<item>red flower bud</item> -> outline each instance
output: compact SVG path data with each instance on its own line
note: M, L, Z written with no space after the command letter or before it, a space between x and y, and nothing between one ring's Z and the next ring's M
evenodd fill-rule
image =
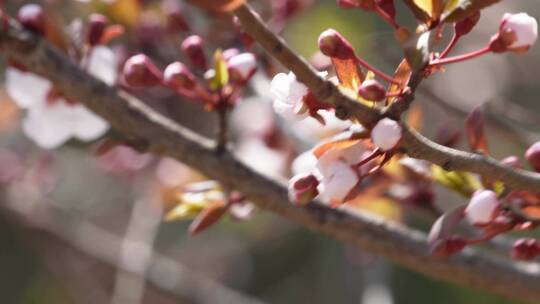
M98 45L101 41L106 28L109 22L107 18L100 14L92 14L89 18L89 23L87 35L87 42L90 46L94 46Z
M511 255L513 259L524 260L531 260L540 254L540 245L537 240L529 238L523 238L517 240L514 244L511 251Z
M319 194L317 188L319 182L315 176L311 174L300 174L293 177L289 182L289 188L288 186L289 194L289 198L291 202L301 205L304 205L310 202Z
M167 15L167 27L170 31L175 33L180 32L182 32L190 30L190 27L186 21L180 8L174 8L169 11Z
M323 54L329 57L334 58L340 59L344 60L354 58L355 56L354 50L351 44L339 33L333 29L328 29L320 34L318 42L319 48Z
M203 40L198 35L193 35L188 37L182 42L181 47L182 51L194 67L203 70L207 70L207 62L206 55L204 49L204 45Z
M467 245L467 241L461 237L456 235L453 235L442 241L438 243L436 247L432 248L432 255L439 257L447 257L462 251L465 247Z
M124 79L129 86L134 87L150 87L158 85L162 82L162 75L160 71L154 64L147 56L143 54L139 54L132 57L127 60L124 66L123 73Z
M42 35L45 34L46 28L46 21L45 14L41 6L36 4L28 4L21 7L18 12L17 19L25 28Z
M475 27L479 20L481 16L481 15L480 11L477 11L477 12L466 18L454 24L455 34L458 36L463 36L469 33Z
M537 142L534 144L526 151L525 156L526 158L534 169L535 171L540 172L540 142Z
M373 80L365 80L361 85L359 89L358 93L363 99L376 102L383 101L386 97L386 91L383 85L378 82L379 81Z
M172 89L175 90L189 90L193 89L196 85L196 81L194 76L191 72L183 63L179 62L174 62L167 66L164 72L164 83Z

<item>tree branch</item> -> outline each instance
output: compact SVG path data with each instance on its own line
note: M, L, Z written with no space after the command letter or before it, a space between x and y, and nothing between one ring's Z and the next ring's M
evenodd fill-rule
M296 74L297 78L309 88L318 99L333 104L336 108L336 115L341 118L354 117L364 125L368 127L372 126L382 117L386 115L396 118L407 108L414 98L413 94L407 95L401 105L391 106L388 111L382 112L359 103L355 100L344 95L330 82L319 77L316 72L307 62L288 47L284 41L270 30L256 14L252 12L248 5L243 5L234 12L242 24L244 30L248 33L271 55ZM490 157L449 148L435 143L404 125L403 137L399 146L412 157L427 160L449 170L458 170L469 171L501 181L511 188L526 190L536 193L540 192L540 174L523 170L513 169L503 165ZM421 81L421 76L414 74L408 86L414 91Z
M150 151L172 157L197 169L207 176L243 193L258 206L339 240L351 243L365 250L384 256L401 265L434 278L488 291L499 295L533 302L540 298L540 269L517 264L470 249L447 260L442 260L432 256L428 251L425 234L363 213L349 212L347 208L332 209L316 201L303 208L296 207L288 202L287 189L282 184L259 175L240 163L228 152L215 154L212 142L184 128L153 110L142 102L126 93L110 87L87 74L46 42L23 30L12 22L7 30L0 32L0 46L5 56L25 63L31 70L48 78L67 96L80 102L107 120L115 129L124 134L146 142ZM358 116L369 121L377 118L380 114L365 111L336 92L334 86L328 86L321 78L309 76L314 72L293 57L292 61L307 73L303 78L328 88L329 96L356 110ZM244 15L248 9L244 7Z

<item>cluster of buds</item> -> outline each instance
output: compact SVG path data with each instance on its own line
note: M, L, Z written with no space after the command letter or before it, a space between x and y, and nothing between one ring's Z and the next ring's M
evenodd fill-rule
M195 101L201 102L211 109L221 106L232 106L237 98L240 89L244 87L254 74L257 68L256 57L251 53L241 53L236 49L229 49L223 52L216 51L214 58L214 68L209 68L209 63L202 38L196 35L191 35L182 42L180 48L188 64L178 61L171 63L162 71L155 65L149 57L143 54L138 54L129 58L125 63L123 70L123 78L126 84L133 88L149 88L159 86L164 86L179 95ZM199 78L195 75L205 75Z

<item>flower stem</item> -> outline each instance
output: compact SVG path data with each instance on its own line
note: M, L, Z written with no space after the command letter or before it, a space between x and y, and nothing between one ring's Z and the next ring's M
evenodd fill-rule
M488 45L485 47L476 51L452 57L440 59L435 60L430 63L430 66L437 66L454 63L460 62L472 59L486 54L492 51L491 50Z
M386 81L390 83L401 85L403 84L403 83L386 74L370 65L370 64L361 58L357 56L356 55L356 60L358 64L359 64L370 71L371 71L376 75L380 77Z

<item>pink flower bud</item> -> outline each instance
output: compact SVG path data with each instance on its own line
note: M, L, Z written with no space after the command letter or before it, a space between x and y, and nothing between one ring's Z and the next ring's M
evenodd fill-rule
M321 33L319 37L318 42L319 48L323 54L327 56L332 58L343 59L350 59L355 57L354 49L350 43L339 33L333 29L328 29Z
M222 52L222 56L223 60L227 61L231 59L233 57L240 54L240 51L236 48L230 48L228 49L227 49Z
M510 51L514 51L518 52L527 50L536 42L538 34L538 27L536 19L525 13L513 14L506 13L502 18L499 31L492 39L490 46L494 52Z
M179 62L173 62L167 66L164 72L164 83L169 87L174 90L191 90L196 86L196 82L195 77L187 67L183 63Z
M257 64L255 56L251 53L242 53L232 57L228 61L228 66L230 74L232 78L241 81L246 81L253 75L257 68Z
M158 85L162 82L162 75L158 68L154 64L146 55L142 54L138 54L129 58L124 65L123 74L124 79L127 84L132 87L150 87Z
M531 260L540 254L540 245L537 240L530 238L523 238L515 241L511 251L511 255L513 259L522 260Z
M511 155L513 156L509 156L501 160L501 164L514 168L522 169L523 168L518 157Z
M364 99L370 101L378 102L384 100L386 97L386 91L383 85L379 82L375 80L365 80L361 85L359 89L358 94Z
M477 190L473 195L468 205L465 210L465 216L470 223L474 225L486 225L492 222L496 216L500 203L497 197L496 193L490 190Z
M383 118L374 127L371 132L371 138L374 144L382 150L387 151L393 149L397 144L401 138L402 134L402 129L400 125L395 121L389 118Z
M289 182L288 190L289 194L289 198L291 202L301 205L304 205L310 202L319 194L317 188L319 182L315 176L311 174L302 173L293 177Z
M466 35L472 31L472 30L477 24L481 16L481 15L480 11L476 11L478 12L474 13L468 17L456 23L455 23L454 27L456 36L462 36Z
M42 35L45 34L46 28L46 18L43 10L41 6L36 4L28 4L21 7L18 12L17 19L25 28Z
M535 171L540 172L540 141L534 144L526 151L525 156L526 158L534 169Z
M109 22L107 18L100 14L92 14L89 18L89 23L88 27L87 38L86 37L87 43L91 46L95 46L99 44L102 38L106 28Z
M181 47L182 51L189 60L193 66L199 69L203 70L207 70L207 60L206 55L204 49L204 45L203 41L201 37L196 35L193 35L188 37L182 42Z
M182 10L178 7L174 7L176 8L171 8L166 12L167 14L167 29L170 31L175 33L180 32L188 31L190 28L189 24L186 21L183 15L183 14Z

